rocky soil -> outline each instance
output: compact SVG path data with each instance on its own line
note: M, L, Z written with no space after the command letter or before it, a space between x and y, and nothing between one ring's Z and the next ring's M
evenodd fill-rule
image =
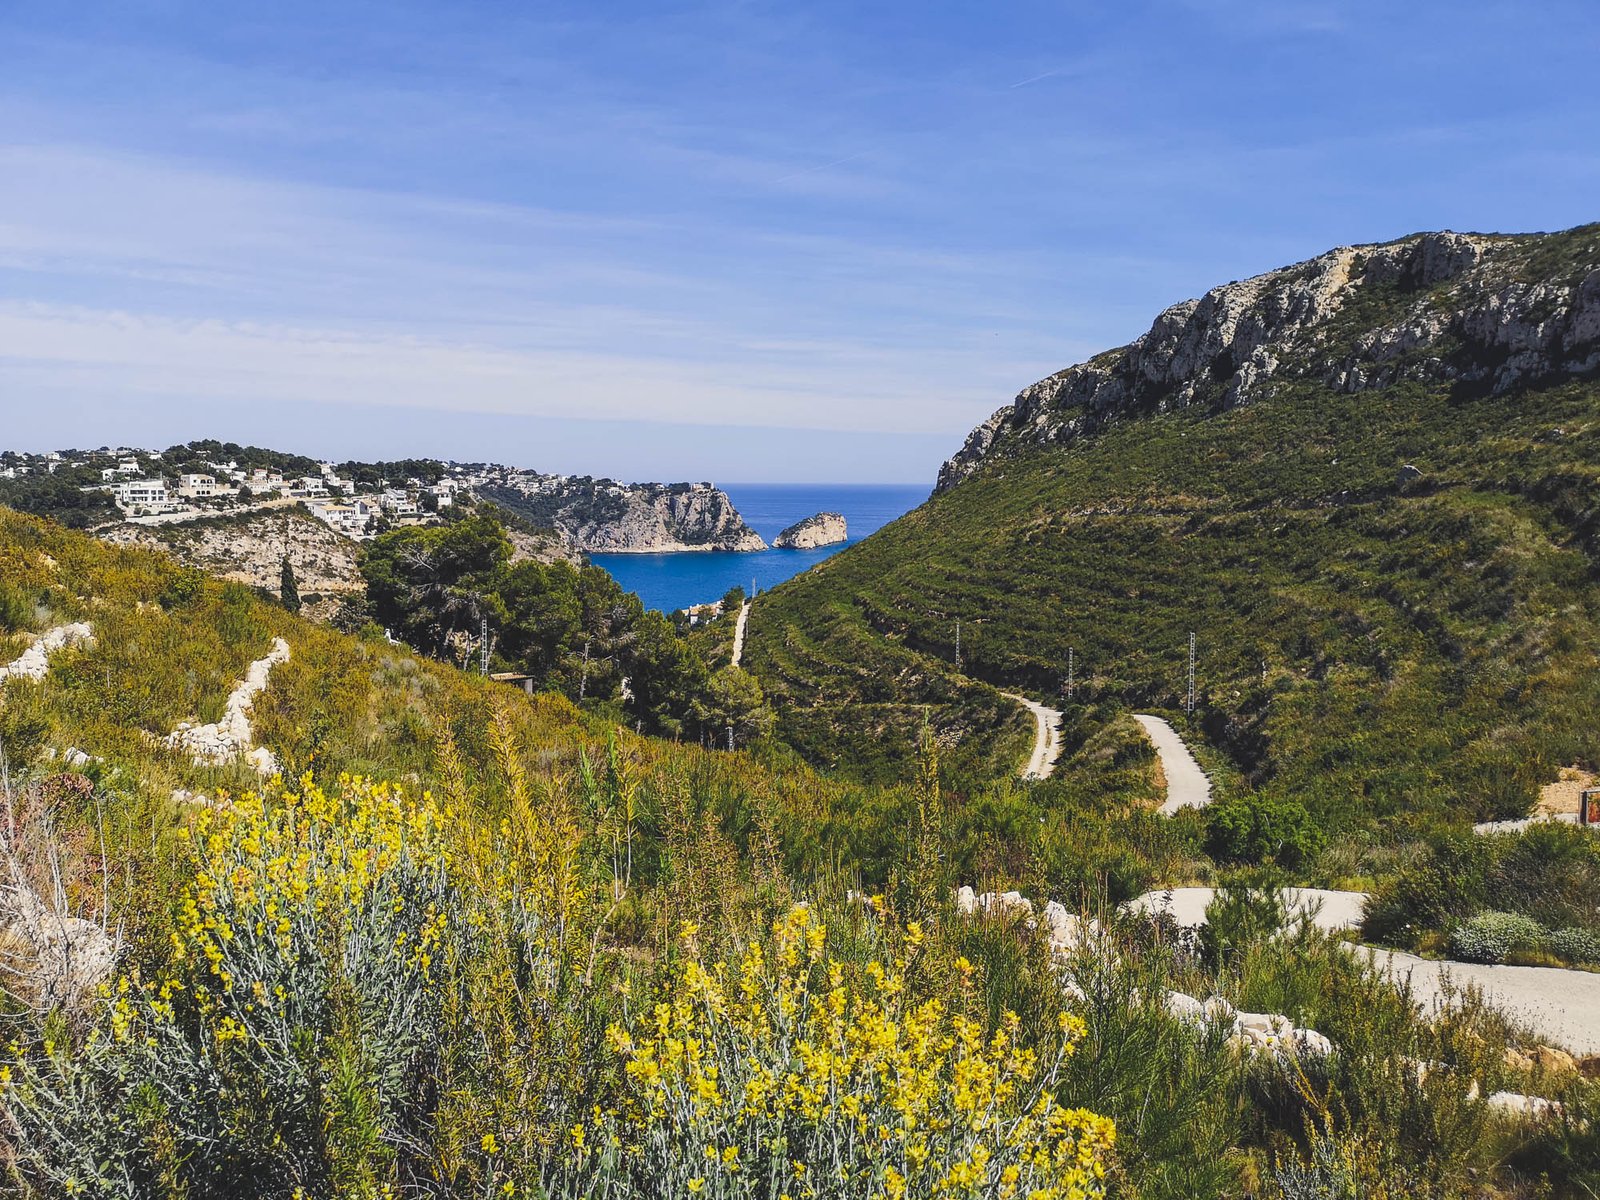
M991 457L1025 445L1068 442L1124 418L1203 404L1221 410L1248 403L1291 381L1314 381L1347 394L1411 381L1439 382L1500 394L1520 384L1576 378L1600 371L1600 225L1556 235L1499 236L1430 232L1383 245L1339 248L1303 263L1226 285L1166 309L1140 339L1033 384L977 428L939 473L938 490L955 486Z
M773 547L783 549L808 549L841 543L847 540L847 530L845 518L839 513L823 512L806 518L784 529L773 542Z

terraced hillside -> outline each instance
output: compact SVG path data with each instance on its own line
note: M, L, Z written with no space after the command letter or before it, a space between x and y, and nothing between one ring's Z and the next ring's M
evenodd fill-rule
M1188 634L1198 637L1198 708L1188 732L1225 792L1296 797L1330 828L1431 811L1451 819L1521 813L1562 764L1600 761L1600 572L1600 226L1555 235L1501 238L1432 235L1331 254L1169 309L1140 341L1034 385L973 434L928 504L759 602L745 661L780 707L780 733L814 760L885 775L906 742L883 735L931 719L966 740L969 765L1014 771L1015 711L954 672L956 620L961 619L964 677L1059 696L1072 651L1076 678L1065 762L1108 721L1132 709L1178 710L1185 692ZM877 727L854 719L854 703L882 714Z

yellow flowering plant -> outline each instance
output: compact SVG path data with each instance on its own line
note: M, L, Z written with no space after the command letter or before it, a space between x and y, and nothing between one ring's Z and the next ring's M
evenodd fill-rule
M721 1198L978 1197L1073 1200L1101 1195L1115 1134L1111 1122L1089 1111L1061 1106L1053 1095L1060 1068L1084 1031L1079 1020L1063 1012L1041 1055L1010 1013L989 1033L972 1018L908 987L906 967L922 936L914 926L891 931L902 950L851 968L829 956L828 931L811 908L800 904L775 921L769 937L752 941L735 963L705 962L689 930L672 991L633 1023L613 1026L609 1039L626 1079L623 1103L573 1130L567 1191L599 1197L700 1196Z
M407 1128L421 1118L423 1082L434 1075L448 980L439 971L447 937L462 927L446 837L447 816L429 797L411 801L389 785L349 776L327 791L305 778L298 789L244 796L226 809L199 810L185 830L191 853L190 883L178 900L164 977L153 980L124 975L108 990L105 1023L91 1031L76 1055L33 1056L7 1101L30 1169L63 1188L136 1195L159 1179L192 1178L199 1163L227 1178L268 1170L294 1186L359 1192L389 1172Z

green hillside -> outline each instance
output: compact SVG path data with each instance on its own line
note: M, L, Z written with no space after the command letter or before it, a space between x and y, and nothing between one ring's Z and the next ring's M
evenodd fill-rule
M1106 901L1196 869L1196 822L1154 817L1150 749L1108 703L1081 720L1076 770L1031 790L1002 782L956 799L938 788L937 743L925 744L914 786L859 785L817 774L774 746L727 754L640 736L555 694L528 696L375 638L344 635L147 551L121 548L0 508L0 665L69 620L91 623L95 642L58 650L43 677L1 683L0 1010L9 1037L0 1058L0 1144L8 1183L20 1197L589 1196L733 1195L834 1197L939 1194L951 1172L974 1173L955 1195L1157 1199L1297 1196L1290 1182L1332 1160L1356 1194L1460 1196L1585 1195L1598 1162L1590 1119L1531 1126L1495 1113L1484 1097L1498 1088L1533 1090L1593 1114L1596 1085L1507 1056L1535 1045L1478 1002L1435 1020L1317 929L1286 931L1269 895L1234 892L1215 917L1223 935L1192 945L1143 920L1109 921L1104 942L1068 958L1079 992L1062 992L1063 961L1034 921L960 918L950 899L959 882L1015 882L1109 916ZM160 742L181 721L217 721L229 691L279 637L291 648L249 710L255 740L279 756L281 777L197 763ZM1298 1065L1240 1054L1220 1026L1196 1028L1168 1009L1167 988L1281 1014L1332 1039L1340 1054ZM1419 1086L1403 1056L1447 1065ZM52 971L64 939L69 987Z
M1262 340L1280 365L1244 402L1226 349L1194 380L1157 379L1148 363L1163 322L1141 343L1039 384L996 418L994 434L925 506L759 601L745 660L780 709L780 734L812 759L880 776L908 743L887 741L851 707L868 701L886 724L909 729L926 711L976 745L968 761L1016 770L1014 710L965 703L985 690L953 674L958 617L966 678L1060 697L1070 650L1076 663L1067 760L1119 713L1152 709L1182 716L1189 633L1196 633L1198 704L1188 733L1227 793L1302 801L1325 829L1412 820L1520 815L1563 763L1600 763L1600 382L1599 237L1594 226L1549 238L1485 239L1475 268L1426 283L1416 242L1366 253L1368 275L1331 318L1274 335L1271 314L1292 304L1315 263L1245 284L1224 330L1268 325ZM1522 308L1505 317L1570 332L1560 366L1520 379L1473 340L1476 310ZM1352 390L1328 382L1420 312L1439 314L1432 332L1369 371L1376 384ZM1080 392L1105 383L1122 408L1084 407ZM1177 312L1191 330L1209 316L1205 303ZM1371 271L1378 262L1399 263L1388 279Z

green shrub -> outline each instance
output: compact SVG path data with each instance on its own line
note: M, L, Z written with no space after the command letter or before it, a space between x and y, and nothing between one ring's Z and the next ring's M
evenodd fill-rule
M1449 834L1434 840L1410 863L1379 886L1369 899L1363 923L1363 934L1366 939L1412 946L1426 932L1443 930L1463 912L1478 912L1487 904L1493 860L1492 840L1469 833Z
M1546 938L1545 947L1549 952L1569 963L1588 965L1600 965L1600 932L1590 929L1573 927L1556 930Z
M1542 942L1546 932L1543 926L1530 917L1517 913L1491 911L1481 913L1458 926L1450 935L1449 946L1453 956L1464 961L1490 964L1503 963L1513 952L1535 948Z
M0 633L9 633L31 628L34 612L34 605L24 591L8 583L0 583Z
M1297 866L1314 855L1322 843L1321 831L1305 807L1297 801L1257 793L1224 799L1210 808L1207 833L1207 848L1214 857L1229 862L1260 863L1272 861L1285 866Z

